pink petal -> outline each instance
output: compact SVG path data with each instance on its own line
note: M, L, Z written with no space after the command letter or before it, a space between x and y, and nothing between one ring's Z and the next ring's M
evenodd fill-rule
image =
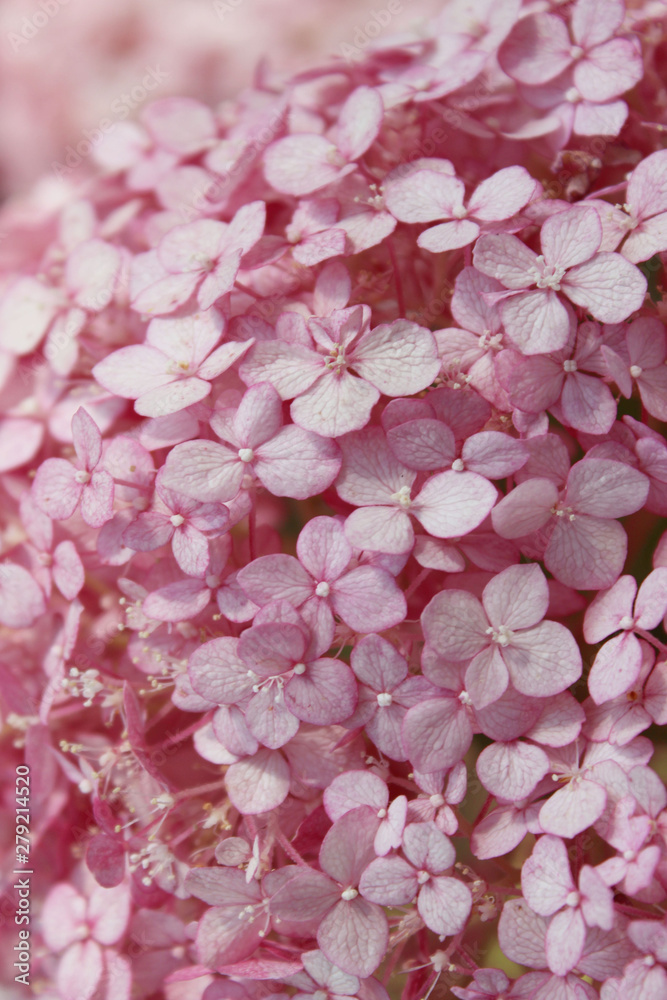
M281 429L273 438L258 449L254 469L262 484L275 496L286 496L300 500L317 495L329 487L340 471L341 457L339 449L335 442L295 426L291 425Z
M312 661L308 663L304 674L293 676L285 691L285 702L292 713L305 722L317 725L329 725L342 722L349 718L353 713L357 703L357 686L349 667L341 661L335 659L327 658Z
M213 968L223 963L232 964L250 957L262 941L259 933L263 928L263 921L259 920L250 921L249 916L239 904L213 907L207 910L201 918L197 927L196 946L198 959L209 968Z
M115 286L121 267L122 257L118 248L100 239L94 239L80 243L69 255L66 266L65 278L68 289L73 293L74 301L82 308L98 313L109 304L114 296Z
M414 540L414 534L408 514L400 508L382 507L378 506L362 508L352 512L346 520L345 525L346 536L350 543L360 549L388 553L403 553L411 551Z
M553 14L540 13L526 17L516 23L510 35L502 45L499 53L500 63L505 72L518 82L530 85L541 84L554 78L569 66L572 58L570 54L571 42L563 19Z
M335 822L348 812L361 806L367 805L379 810L387 806L389 799L388 790L384 781L375 773L368 771L348 771L335 778L324 792L323 801L324 807L330 819Z
M410 223L422 223L444 218L452 218L454 209L462 207L465 188L461 180L433 170L416 170L408 176L388 180L385 189L385 205L398 221Z
M27 277L18 280L5 291L0 302L0 346L13 354L21 355L30 354L41 341L57 312L59 305L58 291L33 278Z
M242 256L241 249L228 252L220 259L215 269L204 278L198 291L197 300L201 308L207 310L220 298L231 290L239 270Z
M306 430L328 437L334 438L365 426L368 421L371 410L380 397L380 393L374 386L360 378L355 378L345 369L340 374L326 371L313 385L294 400L290 410L293 421Z
M337 153L336 147L322 136L311 134L299 134L280 139L266 150L264 164L264 173L270 185L282 193L296 195L307 195L335 181L341 173L341 167L335 165Z
M427 700L408 710L403 725L403 741L411 763L420 770L427 771L452 767L463 758L472 740L472 729L465 711L457 699L449 698Z
M43 591L27 570L21 566L6 562L0 565L0 622L10 628L21 628L30 626L37 619L46 613Z
M238 574L239 583L249 598L257 604L261 606L275 600L285 599L297 607L313 595L315 586L311 577L294 557L281 554L260 557L240 570Z
M450 936L457 933L463 929L472 909L472 896L470 890L461 882L456 879L447 877L433 878L422 886L417 901L418 912L428 927L437 934Z
M648 492L648 482L642 473L623 463L602 459L591 458L574 464L568 477L566 500L577 512L604 518L612 518L623 517L640 509L645 502Z
M425 870L432 874L437 874L451 868L457 856L448 837L440 831L432 821L424 823L411 823L405 828L403 838L403 851L410 862L415 868Z
M546 951L549 967L554 974L564 976L576 966L582 955L586 933L586 929L583 918L579 909L567 908L553 918L548 928L546 940Z
M324 838L319 854L319 863L323 871L344 886L356 886L363 871L375 857L373 844L378 825L378 818L374 809L365 805L346 812L336 821Z
M330 961L346 972L364 978L371 975L379 965L386 950L388 939L388 930L386 918L379 906L358 897L350 901L340 900L324 918L318 930L317 939L320 948Z
M541 807L539 815L539 823L546 832L569 839L593 825L602 814L606 804L607 796L604 788L595 782L581 778L578 782L570 781L562 788L551 795Z
M424 389L432 383L441 368L434 338L430 330L408 321L400 319L388 324L383 324L362 334L349 358L349 363L360 376L386 395L393 396L411 395Z
M436 595L425 608L421 619L425 640L431 645L445 658L456 661L468 660L489 644L490 640L486 633L488 626L488 620L478 599L467 591L447 590Z
M81 513L83 518L90 527L100 527L113 516L114 482L109 473L104 470L93 472L89 485L84 486L81 496Z
M332 590L331 601L333 611L340 616L349 627L360 633L379 632L392 627L404 620L407 610L405 598L391 575L385 571L371 566L360 566L340 577Z
M345 158L350 161L359 159L374 141L381 127L384 114L383 102L378 90L367 86L359 86L348 97L341 108L338 120L338 147Z
M421 233L417 241L418 246L432 253L440 253L467 246L477 238L481 230L477 223L466 219L462 219L437 225Z
M520 166L511 166L498 171L478 185L469 201L468 213L478 219L488 222L504 220L516 214L532 197L535 191L535 182L526 169Z
M406 661L388 641L380 636L370 635L363 638L355 647L351 655L351 665L357 677L362 682L378 692L390 691L407 677L408 670Z
M545 944L547 928L547 921L532 911L522 898L507 901L503 907L498 927L499 944L504 954L512 960L530 968L544 969L546 965Z
M58 991L63 1000L90 1000L97 988L104 971L102 951L98 943L90 939L72 944L61 959L57 969L56 980Z
M294 716L286 705L276 698L272 689L262 689L252 697L245 711L245 718L248 728L254 737L263 745L274 750L284 745L295 735L299 728L299 720Z
M647 287L647 280L640 270L618 254L608 253L598 253L593 259L570 270L562 282L562 289L569 299L577 305L585 308L590 314L603 323L619 323L643 305Z
M297 555L304 568L318 581L333 582L345 571L352 557L352 550L345 537L342 525L332 518L318 517L310 520L301 531L297 543Z
M576 206L550 216L543 224L540 238L544 257L549 264L569 268L587 261L598 251L602 238L602 229L599 217L595 209L582 206Z
M288 344L278 341L257 342L240 366L239 373L243 381L250 386L263 382L269 382L275 387L282 399L291 399L298 396L310 387L324 372L323 358L314 351L297 343Z
M76 479L76 469L66 460L53 458L48 459L39 466L33 483L32 494L38 507L54 520L64 520L68 518L74 513L82 493L83 487Z
M247 667L241 663L237 652L238 640L226 637L222 637L206 642L193 652L188 662L188 672L194 690L210 701L217 704L233 704L248 695L252 688L252 681L247 674Z
M74 544L70 539L62 542L55 548L53 556L53 578L56 585L66 599L70 601L74 600L84 585L85 577L83 565Z
M483 592L482 603L490 621L496 628L503 625L511 629L523 629L536 625L546 614L549 602L549 593L546 579L538 564L509 567L489 582Z
M231 765L225 776L226 790L233 805L244 815L257 815L277 808L286 799L289 789L290 774L288 765L279 752L261 748L253 757Z
M530 355L559 350L565 346L569 331L569 321L567 311L555 292L550 289L537 289L508 298L501 303L500 310L508 338L514 343L523 354Z
M567 850L562 840L554 836L543 836L538 839L531 855L523 864L521 876L521 884L524 897L533 910L543 916L549 916L565 905L569 894L575 887L570 868Z
M519 801L528 797L549 770L549 759L542 749L524 742L496 743L485 748L480 755L476 765L477 773L484 787L496 797L512 801Z
M149 617L161 621L183 621L197 616L209 603L212 593L203 581L194 579L188 579L172 583L158 589L147 596L143 604L143 611Z
M646 578L640 587L634 609L637 616L637 626L644 629L653 630L664 616L667 609L667 568L659 567L651 572Z
M163 485L201 501L218 502L232 500L238 492L244 472L243 463L231 449L211 441L200 440L181 444L172 449L167 457L163 480Z
M506 288L520 290L528 287L535 282L530 270L535 268L537 255L516 237L511 235L484 235L477 241L473 254L473 262L475 267L484 274L501 282Z
M488 515L497 498L497 492L488 480L471 472L446 471L432 477L428 480L412 505L412 512L429 534L442 538L464 535L476 528Z
M477 709L482 709L496 702L506 690L509 682L509 674L504 660L497 646L491 645L484 649L473 658L466 670L465 677L465 685L473 705Z
M359 886L360 892L367 900L381 905L394 906L405 905L413 900L419 888L414 868L401 858L393 856L377 858L367 867L362 876Z
M168 384L175 377L168 373L168 358L160 351L148 345L133 345L119 349L108 355L94 367L92 374L99 384L112 393L123 398L136 398L154 389Z
M598 103L609 101L632 89L643 77L643 65L641 56L632 41L626 38L615 38L595 47L574 69L574 83L583 98Z
M515 633L507 647L503 648L502 654L508 668L513 685L520 692L532 697L548 697L559 693L578 680L582 672L581 656L575 639L566 627L557 622L545 621L531 628Z
M596 704L602 704L623 694L633 686L638 678L642 663L642 650L638 639L629 631L616 636L604 643L597 653L588 677L588 686L590 694Z

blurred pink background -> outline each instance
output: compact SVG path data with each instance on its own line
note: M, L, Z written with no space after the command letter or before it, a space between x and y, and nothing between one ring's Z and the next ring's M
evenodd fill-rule
M3 197L28 190L39 176L52 170L54 161L63 161L68 144L75 145L104 118L116 119L119 107L131 108L129 119L137 117L143 105L158 95L181 94L196 97L214 105L250 83L258 60L267 55L274 70L289 74L335 56L350 55L350 47L369 44L373 35L381 40L407 29L419 29L420 23L445 7L445 0L302 0L298 4L290 0L27 0L3 0L0 10L0 33L3 55L0 61L0 191ZM475 0L460 2L456 6L474 16ZM151 73L155 88L148 91L141 83Z

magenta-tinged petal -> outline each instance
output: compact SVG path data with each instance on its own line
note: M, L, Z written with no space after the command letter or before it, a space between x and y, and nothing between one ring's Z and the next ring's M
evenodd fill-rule
M352 557L352 549L347 541L341 523L331 518L320 516L310 520L301 531L297 543L297 555L303 567L319 582L325 581L331 583L337 579L346 569Z
M573 837L595 823L603 813L607 798L605 790L600 784L583 778L578 782L570 781L561 789L552 794L540 808L539 821L543 831L568 839Z
M477 186L468 203L468 213L480 220L488 222L504 220L516 214L532 197L536 189L536 183L525 168L520 166L511 166L497 171Z
M474 266L484 274L499 281L508 289L519 290L529 287L536 282L531 272L535 267L537 255L516 237L511 235L484 235L477 241L473 255Z
M357 703L357 687L353 675L348 666L341 661L330 658L323 658L309 662L304 673L292 677L285 690L285 703L297 718L305 722L318 725L328 725L344 722L353 714Z
M549 594L547 580L538 564L509 567L490 581L484 589L482 603L490 621L496 628L503 624L510 629L523 629L536 625L546 614L549 602Z
M274 386L283 400L295 398L308 389L324 372L323 358L313 350L298 343L284 343L280 341L265 341L255 345L239 367L240 378L249 386L268 381Z
M53 558L53 566L52 570L54 582L65 598L70 601L74 600L84 585L85 575L82 562L74 544L71 540L65 540L55 547Z
M365 805L346 812L336 821L323 840L319 855L320 868L344 886L356 886L364 870L375 857L373 844L379 823L375 808Z
M481 230L477 223L466 219L462 219L437 225L423 232L417 240L418 246L433 253L440 253L467 246L477 238Z
M294 557L281 554L260 557L240 570L238 574L239 584L250 599L260 606L275 600L285 599L297 607L314 594L315 585L313 580Z
M81 495L81 513L83 518L90 527L100 527L113 516L114 482L109 473L104 470L100 470L93 473L89 483L83 487Z
M448 877L437 877L431 879L422 886L417 901L417 908L426 926L437 934L449 936L457 933L463 929L472 909L472 894L464 884L456 879Z
M578 515L573 523L560 518L545 550L544 560L546 568L561 582L576 589L598 589L610 586L621 573L627 552L627 537L623 528L617 521Z
M57 313L60 304L58 290L30 277L25 277L20 279L6 289L0 301L0 346L13 354L22 355L30 354L39 344Z
M500 311L507 336L524 355L533 355L559 350L565 346L569 331L569 323L567 311L555 292L548 288L524 292L504 300L500 305Z
M340 891L337 885L323 873L310 869L300 868L295 873L295 877L286 882L273 896L271 902L271 912L281 919L298 922L307 921L319 921L325 913L335 905L340 896Z
M62 957L57 969L56 980L58 991L63 1000L90 1000L99 985L104 969L102 949L96 941L90 939L72 944Z
M169 584L153 592L147 596L143 604L143 610L146 615L159 621L172 622L183 621L196 616L206 607L211 598L211 592L203 581L195 579L186 579Z
M340 175L341 167L336 165L337 150L333 144L322 136L310 134L299 134L280 139L270 147L265 154L264 171L268 182L277 190L286 194L307 195L333 182Z
M426 483L412 505L411 510L429 534L442 538L455 537L466 534L481 524L494 505L498 495L496 490L488 480L471 472L446 471L430 478Z
M72 417L72 438L78 459L88 472L92 472L99 462L101 456L102 444L100 432L96 423L84 408L80 407Z
M403 841L403 850L410 863L417 869L425 870L432 874L437 874L451 868L454 863L456 855L450 840L445 834L441 832L433 822L408 824L404 830Z
M538 530L546 524L550 517L551 508L558 502L559 491L553 482L547 479L537 478L528 480L516 487L494 507L491 515L494 529L503 538L519 538Z
M380 397L380 392L372 385L363 379L353 377L346 369L339 372L325 372L313 385L294 400L290 410L293 421L304 429L323 436L335 438L352 431L360 429L368 422L371 410Z
M505 478L522 468L529 459L529 454L522 442L505 434L494 431L483 431L470 437L463 445L461 456L466 468L470 471L494 480Z
M386 917L380 907L358 896L351 900L340 900L336 905L324 918L318 930L317 939L320 948L330 961L346 972L364 978L370 976L379 965L386 950L388 939L388 929Z
M387 433L387 443L398 460L409 468L419 471L431 471L445 468L450 465L456 455L455 440L452 431L441 421L428 418L407 421L389 429Z
M319 494L329 487L339 472L341 463L340 452L335 442L295 426L291 425L283 428L270 440L258 449L254 465L255 472L262 483L273 495L304 499Z
M263 929L263 921L259 919L250 920L252 913L245 912L243 907L237 904L213 907L207 910L201 918L197 927L196 947L199 960L210 968L223 964L232 964L250 956L257 948L261 941L260 933Z
M261 748L253 757L230 766L225 778L226 788L230 799L235 807L244 815L257 815L276 808L286 799L289 789L290 773L288 764L279 752Z
M445 218L452 218L454 210L462 207L465 190L463 182L456 178L436 171L427 169L414 171L410 175L390 178L385 187L385 203L390 212L400 221L410 223L423 223Z
M630 632L625 632L608 640L598 651L588 676L588 690L595 704L602 704L615 698L632 688L640 673L642 662L642 650L638 639Z
M641 56L633 42L627 38L615 38L595 47L574 69L574 83L584 99L600 103L609 101L632 89L643 77L643 64Z
M324 807L330 819L335 822L346 813L353 809L366 805L378 810L386 808L389 798L387 786L383 780L375 773L368 771L346 771L336 777L326 789L323 798Z
M458 661L470 659L488 645L490 640L487 634L488 620L478 599L466 591L450 590L439 593L430 601L422 614L422 625L426 641L447 659Z
M380 130L384 113L383 101L378 90L367 86L359 86L351 93L342 106L338 121L338 147L347 160L358 160L372 143Z
M452 767L460 761L467 751L472 740L472 728L465 710L456 698L443 698L439 699L429 699L409 709L403 723L403 741L411 763L421 771L431 771L441 768Z
M498 927L498 934L500 946L505 955L512 960L531 968L544 969L546 965L545 943L547 928L547 920L533 912L523 898L510 900L504 904Z
M560 838L549 835L538 838L531 856L524 863L521 875L521 884L524 897L533 910L543 916L550 916L566 904L569 893L575 889L566 847Z
M602 229L599 217L595 209L582 206L576 206L550 216L543 224L540 237L542 249L546 260L549 264L569 268L587 261L598 251L602 238Z
M586 933L585 923L579 909L567 908L557 914L552 920L547 931L546 942L546 953L549 967L554 974L564 976L576 966L582 955Z
M215 704L232 704L242 699L251 691L253 680L247 676L247 666L241 661L237 651L238 640L232 638L225 637L212 640L200 646L190 657L188 664L188 671L194 690Z
M345 533L348 541L359 549L392 554L411 552L414 541L414 534L408 513L399 507L375 506L360 508L350 514L345 523Z
M394 856L378 858L367 867L362 876L359 886L359 890L365 899L383 906L397 906L404 905L412 901L417 893L419 886L416 873L413 867L401 858Z
M207 538L191 524L187 522L175 530L172 540L172 547L175 559L179 566L187 575L198 577L203 576L209 564L209 548Z
M204 399L211 391L210 383L195 377L175 380L144 393L138 397L135 403L135 411L140 415L152 418L158 418L176 413Z
M407 677L408 670L406 661L388 641L380 636L374 635L368 635L357 643L351 655L351 666L360 681L378 692L385 692L393 689Z
M21 628L30 626L37 619L46 612L46 608L42 591L38 584L27 570L21 566L6 562L0 565L0 623L10 628Z
M643 305L647 287L647 280L639 269L617 253L599 253L591 260L572 269L563 280L562 289L569 299L577 305L583 307L597 319L604 323L620 323Z
M506 73L518 82L530 85L542 84L554 78L569 66L572 59L570 52L571 44L567 28L563 20L554 14L541 13L523 18L516 23L512 31L501 47L499 55L500 63Z
M498 798L515 801L527 798L550 768L547 754L539 747L523 742L502 743L498 742L486 747L479 756L476 766L478 775L485 788Z
M633 513L642 507L648 494L648 481L642 473L623 462L615 462L605 459L591 458L576 463L572 468L568 477L566 499L576 512L603 518L617 518Z
M497 808L487 815L476 825L471 838L471 848L476 858L485 859L501 856L509 853L522 841L528 831L523 813L511 805Z
M213 501L222 502L233 499L239 489L244 472L243 464L232 450L211 441L188 441L173 448L168 455L162 481L165 486L201 501Z
M509 673L500 651L496 645L489 645L474 656L466 670L465 677L465 686L473 705L477 709L483 709L496 702L506 692L509 682Z
M503 648L502 653L515 689L531 697L549 697L564 691L581 676L582 668L581 654L574 638L566 627L556 622L544 621L532 628L519 631L513 635L508 646Z
M334 612L340 616L350 628L360 633L379 632L392 627L404 619L407 612L407 606L405 598L391 575L385 571L371 566L360 566L347 573L336 581L331 593L331 604Z
M95 366L92 373L94 377L104 388L118 396L135 399L145 393L169 383L175 376L169 373L169 358L161 351L148 345L133 345L128 347L124 347L108 355Z
M656 627L665 614L667 607L667 567L658 567L649 574L640 587L634 609L637 616L637 626L644 629L650 630Z
M436 345L431 331L406 320L400 319L388 324L383 324L363 334L349 357L349 364L364 379L386 395L393 396L411 395L427 387L433 382L440 368Z
M282 746L295 735L299 728L299 721L284 703L276 697L273 690L264 688L252 697L245 711L245 720L250 731L259 742L270 749L275 750Z
M55 520L65 520L73 514L78 504L84 487L76 478L76 469L68 462L62 459L52 458L42 463L38 469L32 487L32 495L38 507L51 518Z

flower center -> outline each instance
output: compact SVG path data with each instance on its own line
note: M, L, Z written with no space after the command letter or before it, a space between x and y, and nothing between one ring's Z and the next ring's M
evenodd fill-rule
M410 486L404 485L395 493L390 497L396 504L405 509L410 508L412 502L411 499L411 491Z
M543 255L539 255L536 260L535 265L529 268L528 272L533 279L537 287L541 289L550 288L555 291L559 291L561 287L560 283L566 272L567 269L555 264L551 265L546 263Z
M570 907L575 907L579 904L580 896L579 894L575 889L568 894L566 898L566 905Z
M253 461L254 457L254 453L253 449L249 448L243 448L238 451L238 458L244 463L248 463Z
M317 584L315 591L316 596L323 598L329 597L330 591L330 585L324 581Z
M74 477L76 482L82 485L89 483L91 479L91 474L86 471L82 470L76 472Z
M417 880L420 885L425 884L431 878L430 873L424 870L420 870L417 874Z
M456 458L452 463L451 469L454 471L460 472L463 471L465 467L463 462L461 458Z
M498 350L502 349L502 344L503 338L501 333L492 334L490 330L485 329L478 339L478 345L481 350Z
M377 695L377 702L380 707L387 707L391 705L393 700L391 693L387 692L383 692L378 694Z
M337 343L332 346L330 353L325 358L325 367L337 374L341 374L346 367L345 351L343 345Z
M563 362L563 370L567 373L573 373L577 371L577 362L574 360L567 360Z
M513 632L507 627L502 625L496 630L490 627L485 630L487 635L491 636L492 641L501 646L505 647L509 645L513 637Z
M175 514L170 517L171 524L175 527L179 527L184 523L185 519L181 514Z
M563 506L560 501L550 509L550 513L555 516L561 518L565 518L572 523L576 518L573 508L570 506Z
M350 901L354 899L358 896L358 892L354 887L349 887L341 893L341 898L346 901Z
M295 665L293 669L294 674L303 675L306 671L306 665L301 662Z
M435 808L439 808L444 805L445 801L443 795L437 793L430 796L429 801L431 805Z
M643 372L643 370L640 366L636 365L632 365L629 370L632 377L636 379L640 378Z

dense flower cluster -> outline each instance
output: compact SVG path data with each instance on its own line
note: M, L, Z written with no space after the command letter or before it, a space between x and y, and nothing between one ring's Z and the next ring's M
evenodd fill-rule
M667 543L657 519L667 513L667 338L661 280L667 245L667 86L663 81L667 9L659 0L452 0L424 31L370 43L359 57L300 74L278 90L262 79L218 112L190 98L161 98L99 145L97 171L47 212L5 216L7 266L0 278L0 467L4 512L0 574L0 703L12 798L14 764L31 769L31 864L41 872L33 926L32 982L46 1000L233 1000L424 997L434 989L465 1000L660 1000L667 996L667 798L651 740L667 722ZM11 971L11 934L2 959Z

